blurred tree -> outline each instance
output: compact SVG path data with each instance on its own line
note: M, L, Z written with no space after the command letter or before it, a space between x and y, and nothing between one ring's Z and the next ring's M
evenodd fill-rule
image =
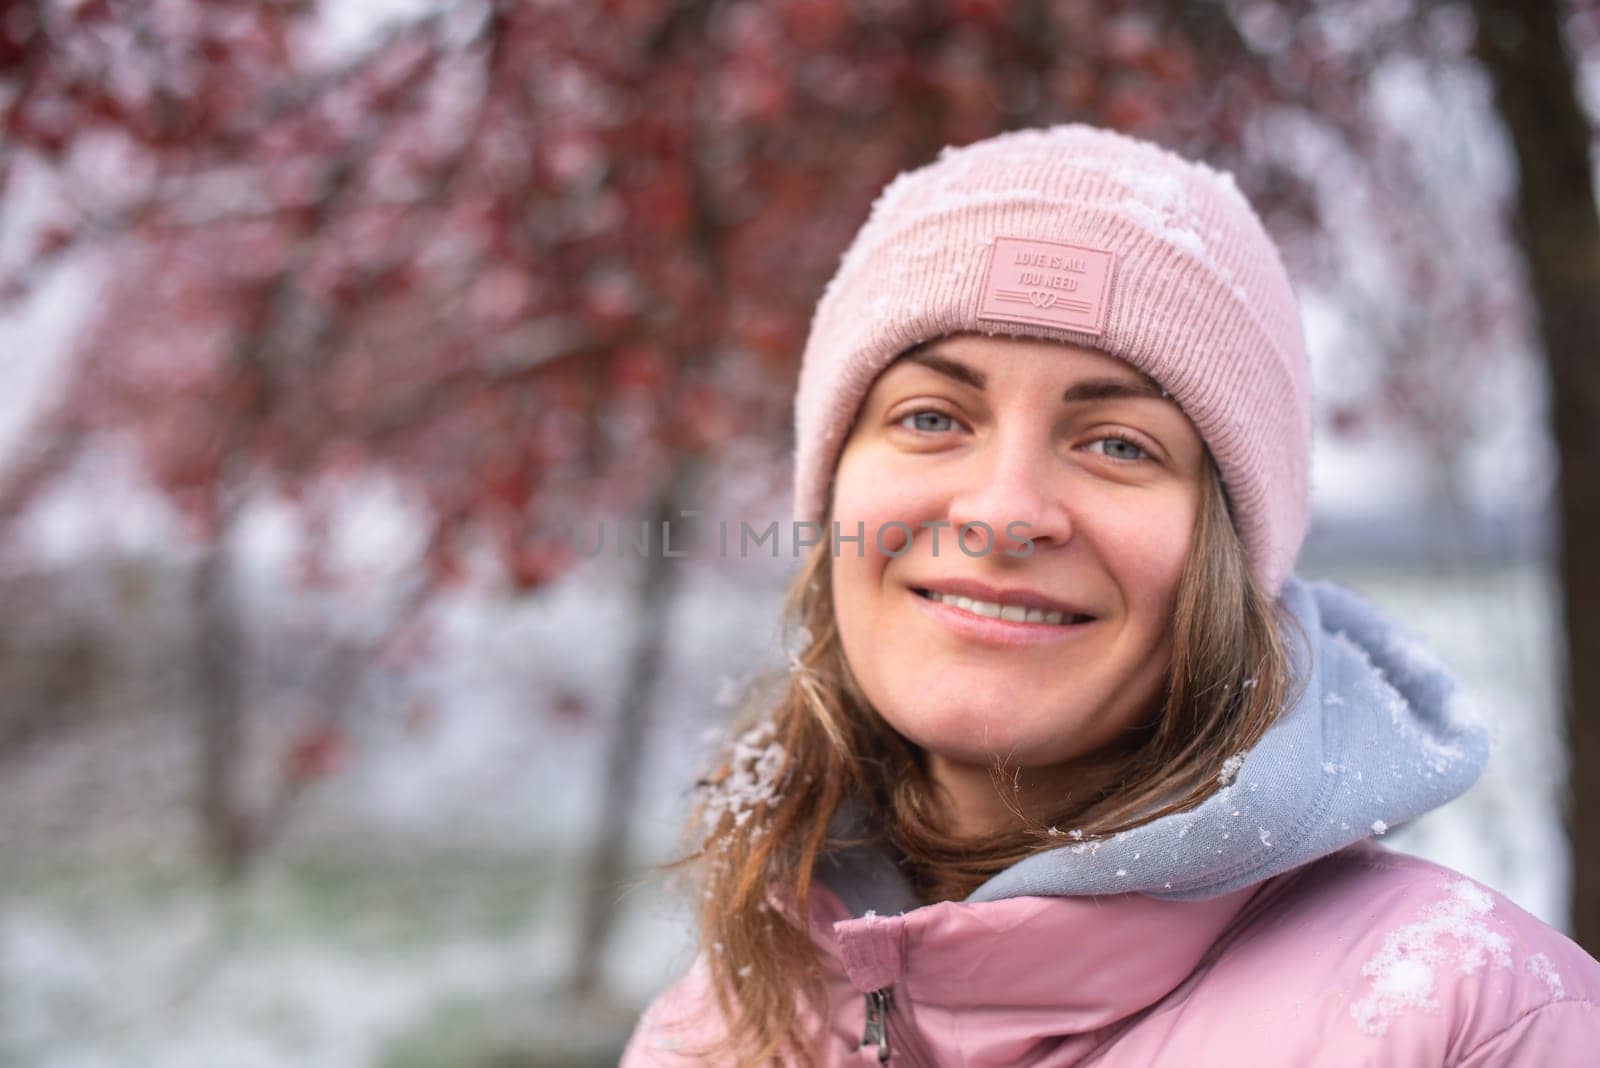
M1600 781L1586 773L1600 766L1600 563L1592 549L1600 543L1600 369L1593 356L1600 333L1600 225L1591 155L1596 130L1581 101L1573 54L1576 43L1600 41L1600 5L1575 5L1571 22L1577 42L1570 44L1564 31L1565 6L1556 3L1473 0L1478 29L1474 50L1490 75L1516 159L1519 178L1516 203L1517 236L1524 251L1553 398L1553 426L1559 458L1560 570L1567 652L1564 707L1570 771L1564 811L1573 865L1572 921L1575 939L1593 955L1600 955Z
M882 184L941 149L1019 126L1083 119L1138 133L1235 171L1301 278L1339 291L1354 277L1322 225L1322 170L1336 163L1372 194L1368 209L1404 291L1372 314L1373 346L1393 358L1372 399L1398 415L1452 410L1448 399L1511 327L1502 280L1433 270L1453 228L1399 131L1373 115L1367 79L1393 55L1453 59L1470 44L1436 16L1445 4L1374 15L1369 5L1002 0L610 0L604 3L485 2L440 6L350 55L330 54L311 2L180 1L146 8L89 0L74 5L11 4L0 18L0 188L25 173L49 173L59 193L33 218L26 248L0 265L5 294L17 300L55 263L93 245L111 269L68 387L0 485L0 521L16 515L93 438L128 441L205 547L194 590L201 631L203 812L215 856L236 871L278 821L248 811L236 793L244 711L239 610L228 587L233 529L244 506L267 495L292 500L314 532L352 477L381 471L405 485L428 524L427 567L396 608L396 632L460 574L475 540L488 536L510 585L531 592L572 564L568 533L580 515L632 515L657 523L686 509L734 443L769 442L786 422L799 348L818 294ZM673 563L655 552L639 563L636 636L611 737L574 988L595 991L626 857L628 821L675 579ZM301 783L338 765L338 709L284 760L285 780ZM1430 432L1443 456L1464 431L1448 421Z

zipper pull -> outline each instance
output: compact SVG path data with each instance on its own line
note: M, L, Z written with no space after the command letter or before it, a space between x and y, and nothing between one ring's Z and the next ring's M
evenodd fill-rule
M887 986L866 993L866 1022L860 1050L875 1044L878 1048L878 1063L886 1063L890 1056L890 1042L887 1029L887 1015L892 1006L892 986Z

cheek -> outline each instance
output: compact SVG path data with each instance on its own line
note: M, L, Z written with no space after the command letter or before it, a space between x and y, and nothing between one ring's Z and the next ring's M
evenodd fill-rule
M1174 605L1189 554L1197 506L1195 501L1182 497L1175 497L1157 502L1143 502L1140 508L1107 512L1098 523L1096 543L1134 608L1155 613L1164 620Z
M881 697L878 674L901 655L891 599L898 591L894 581L902 560L909 559L908 543L920 530L919 523L938 517L936 495L925 481L900 476L869 448L842 456L835 481L831 520L844 538L861 538L840 543L829 561L840 641L853 672L871 696Z
M925 477L911 477L871 447L846 453L841 459L836 476L832 518L840 524L842 533L849 535L856 533L856 524L865 522L868 550L872 550L874 532L892 520L908 523L914 531L919 520L932 516L937 495L931 480ZM891 548L897 546L891 531L884 534L885 544Z
M845 456L841 461L835 483L831 520L841 539L832 562L836 595L843 599L865 592L856 587L869 580L876 586L883 571L896 569L897 560L910 557L909 546L919 535L925 536L921 523L943 518L940 491L931 479L907 477L868 448ZM833 537L832 526L825 534Z

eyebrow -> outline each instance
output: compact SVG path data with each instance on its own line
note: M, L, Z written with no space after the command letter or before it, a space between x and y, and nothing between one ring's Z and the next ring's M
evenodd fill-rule
M1098 401L1117 399L1154 399L1174 403L1169 393L1152 383L1121 378L1094 378L1077 381L1064 392L1062 400L1068 403ZM980 391L984 390L987 380L984 374L956 360L930 352L915 352L905 356L906 360L919 364Z

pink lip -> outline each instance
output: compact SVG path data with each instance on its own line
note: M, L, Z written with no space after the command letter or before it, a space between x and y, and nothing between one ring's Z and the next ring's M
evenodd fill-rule
M1017 646L1065 640L1081 635L1094 625L1095 620L1069 624L1056 624L1012 621L976 615L954 606L929 599L910 589L909 593L919 609L953 632L970 640L996 645Z
M930 590L943 594L1017 606L1049 612L1053 611L1073 615L1094 615L1085 608L1049 597L1031 589L1016 587L1002 588L967 579L949 579L911 584L914 589Z

